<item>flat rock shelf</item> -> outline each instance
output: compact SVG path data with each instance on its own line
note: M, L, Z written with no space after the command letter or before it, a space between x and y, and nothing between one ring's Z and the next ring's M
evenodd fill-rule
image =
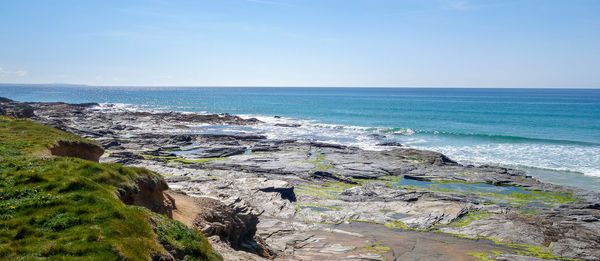
M261 256L243 251L257 247L242 245L234 247L221 236L213 236L209 238L225 259L260 260L267 258L299 260L329 259L374 260L594 260L600 259L600 195L589 191L540 182L522 171L492 166L464 166L439 153L414 149L396 144L383 151L370 151L348 146L301 140L272 140L260 133L225 134L200 131L189 126L206 125L252 125L259 121L227 114L213 115L167 112L99 111L96 104L24 103L3 99L0 104L5 114L30 118L41 123L97 141L106 149L100 162L115 162L128 166L144 167L162 174L173 191L195 197L221 201L242 216L259 219L247 228L255 233L253 242L258 242L264 252Z

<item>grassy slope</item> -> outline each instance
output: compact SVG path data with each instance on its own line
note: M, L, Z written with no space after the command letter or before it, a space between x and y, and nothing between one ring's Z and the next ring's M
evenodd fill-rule
M220 259L219 253L214 251L203 235L159 214L152 213L145 208L125 205L115 195L121 191L134 189L136 179L161 179L159 175L145 169L124 167L116 164L102 164L74 158L47 157L47 148L59 140L84 140L83 138L26 120L16 120L0 117L0 260L25 259L33 260L48 257L52 259L111 260L121 259L134 260L147 260L152 256L163 254L168 251L179 259L198 260L209 260Z

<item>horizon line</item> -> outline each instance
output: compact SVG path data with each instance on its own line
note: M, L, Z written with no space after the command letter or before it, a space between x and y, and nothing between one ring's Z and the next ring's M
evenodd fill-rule
M66 83L0 83L0 87L4 87L12 85L24 86L38 86L69 87L113 87L117 88L121 87L134 88L387 88L391 89L396 88L400 89L401 88L442 89L571 89L590 90L600 89L600 87L486 87L452 86L319 86L311 85L307 86L297 85L220 85L98 85L88 84Z

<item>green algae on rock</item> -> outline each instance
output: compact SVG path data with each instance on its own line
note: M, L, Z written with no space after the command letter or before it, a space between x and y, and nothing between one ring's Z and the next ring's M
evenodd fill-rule
M345 191L347 189L358 185L352 184L341 183L329 182L331 183L309 185L299 186L294 186L294 192L301 195L308 195L314 197L320 198L335 199L337 195Z
M262 224L257 232L271 246L284 256L288 250L319 253L327 246L296 244L299 240L306 243L314 233L314 228L323 227L324 222L341 229L352 219L366 220L377 224L351 222L348 226L369 225L368 229L356 231L367 237L380 228L384 234L396 234L408 242L419 242L412 239L433 239L423 247L422 242L407 250L393 240L381 240L395 252L430 257L431 252L442 253L451 260L453 256L460 260L468 258L467 253L488 253L492 250L503 252L498 258L518 258L518 249L496 244L489 240L462 239L434 231L453 232L469 238L497 238L503 242L550 247L541 251L560 257L594 260L600 247L596 242L599 220L596 195L540 182L528 176L526 172L491 166L465 166L451 162L438 153L394 147L384 151L372 151L337 145L317 144L300 140L274 140L256 136L250 139L245 135L205 135L177 127L183 123L177 115L144 113L142 120L132 113L105 113L65 106L54 108L54 104L31 104L36 110L35 119L53 125L53 119L66 114L69 120L61 123L66 129L98 140L114 153L102 160L136 166L143 166L162 173L173 175L166 179L172 187L194 195L215 193L243 199L263 213L259 218ZM227 160L216 160L195 164L175 164L162 160L147 160L131 154L145 151L149 154L165 157L182 156L172 151L200 146L218 151L267 150L275 153L234 155ZM282 190L268 188L263 183L270 180L286 182L286 195L296 192L298 197L283 197ZM308 161L317 160L316 152L321 155L329 169L321 170ZM306 208L300 211L297 204L316 204L342 208L338 209ZM63 221L52 223L60 226L80 222L68 215L58 216ZM135 126L137 136L122 140L119 135L132 132L121 126ZM192 159L207 158L210 153L186 153L184 157ZM385 223L401 229L403 223L408 229L435 230L427 232L387 228ZM120 126L102 125L98 122L119 122ZM394 254L385 252L379 255L392 259ZM368 244L361 240L361 244L351 245L358 249ZM331 185L326 182L351 183L358 184ZM349 243L338 238L332 244ZM415 184L400 183L405 180L412 180ZM487 212L496 214L486 216L478 214ZM452 243L438 244L437 239ZM433 251L432 246L440 249L445 251ZM207 176L219 177L215 181ZM583 199L571 201L571 197Z

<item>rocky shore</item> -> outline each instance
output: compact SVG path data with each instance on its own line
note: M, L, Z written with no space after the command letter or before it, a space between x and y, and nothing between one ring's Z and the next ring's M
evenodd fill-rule
M100 161L147 168L163 175L168 183L167 199L174 204L171 216L188 226L201 230L226 260L250 260L273 259L296 260L333 259L356 260L520 260L567 259L596 260L600 258L600 194L541 182L521 171L492 166L464 166L439 153L412 149L398 144L387 144L388 150L369 151L343 145L299 140L272 140L260 133L223 134L202 132L190 126L202 125L245 125L260 124L259 120L226 114L212 115L166 112L112 111L100 110L98 104L24 103L0 98L0 114L20 118L26 118L97 141L106 150Z

